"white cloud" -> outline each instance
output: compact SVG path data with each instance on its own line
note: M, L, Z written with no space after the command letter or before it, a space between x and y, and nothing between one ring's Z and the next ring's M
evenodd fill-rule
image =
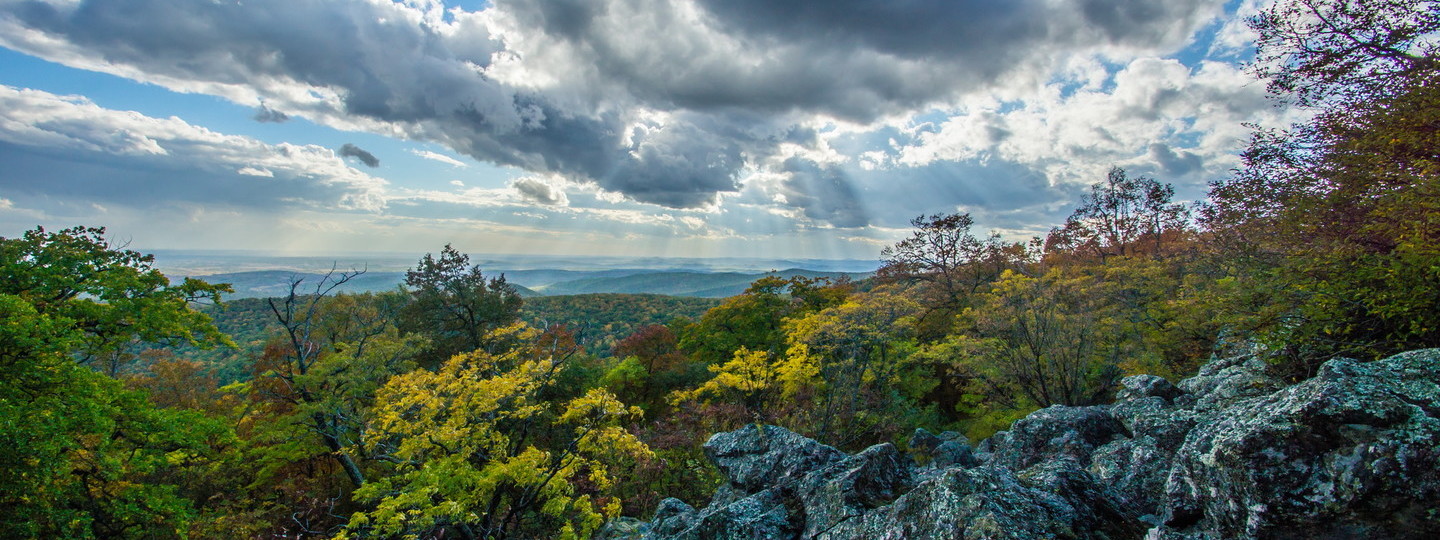
M266 168L248 167L243 167L237 170L237 173L244 175L263 177L268 177L266 178L274 177L274 173Z
M1134 166L1171 181L1200 183L1235 166L1235 152L1248 132L1244 122L1279 122L1280 114L1264 98L1263 88L1234 66L1206 61L1193 71L1175 60L1147 57L1134 59L1113 74L1102 86L1092 80L1064 80L1047 85L1027 99L1000 106L960 111L937 126L912 126L911 139L898 147L894 163L903 166L921 166L936 162L997 159L1020 164L1044 174L1052 184L1076 183L1088 184L1099 180L1111 165ZM1061 88L1076 83L1088 88L1066 92Z
M411 153L422 158L435 161L456 167L468 167L468 164L449 156L431 151L424 150L412 149Z
M1242 0L1232 17L1226 20L1216 34L1209 52L1210 56L1223 57L1238 56L1245 55L1252 47L1257 36L1248 24L1248 19L1258 14L1263 0Z
M132 205L159 204L171 199L255 207L299 205L374 212L383 209L386 182L348 167L326 147L285 144L271 145L251 138L218 133L174 118L153 118L134 112L105 109L81 97L61 96L42 91L0 86L0 144L8 148L7 174L0 175L0 187L12 193L50 189L63 193L85 193L92 198ZM100 177L105 169L119 172Z

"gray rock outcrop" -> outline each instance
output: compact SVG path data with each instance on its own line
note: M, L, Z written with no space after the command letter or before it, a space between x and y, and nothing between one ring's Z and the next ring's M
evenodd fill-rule
M1440 538L1440 349L1416 351L1369 363L1341 358L1326 363L1312 379L1288 386L1268 376L1264 360L1253 355L1216 359L1191 378L1174 385L1163 379L1144 375L1124 379L1114 404L1091 407L1051 407L1035 412L973 448L960 434L916 431L905 454L887 443L850 455L775 426L753 426L713 436L704 448L728 482L699 510L673 498L662 502L650 524L621 520L606 528L605 538L858 539L988 538L1165 539L1274 538Z

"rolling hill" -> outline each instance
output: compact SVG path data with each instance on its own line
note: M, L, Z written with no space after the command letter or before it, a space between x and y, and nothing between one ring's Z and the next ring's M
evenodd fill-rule
M835 278L846 277L857 279L868 277L868 273L821 272L798 269L790 269L782 271L763 273L749 273L727 272L709 273L684 271L670 272L654 272L615 277L588 278L558 283L537 288L537 292L546 295L569 295L599 293L656 294L675 296L714 298L724 298L742 293L754 281L766 276L778 276L784 278L797 276Z
M760 273L683 271L665 271L641 269L610 269L587 271L563 270L524 270L490 273L486 275L504 275L523 297L552 296L604 293L646 294L708 298L723 298L742 293L753 281L769 275L787 278L794 276L863 279L871 274L815 271L799 269ZM272 270L262 270L191 276L213 283L230 283L236 292L226 297L235 299L276 297L287 295L292 279L303 279L299 291L310 294L325 274ZM395 289L404 281L405 272L364 272L336 290L349 293L374 292Z

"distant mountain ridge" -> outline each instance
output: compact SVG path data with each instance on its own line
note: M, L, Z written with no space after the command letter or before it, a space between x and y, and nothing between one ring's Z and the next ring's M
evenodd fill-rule
M523 270L487 273L490 277L502 275L524 297L569 295L601 293L654 294L686 297L723 298L740 294L754 281L766 276L793 277L862 279L873 274L869 272L828 272L794 268L781 271L750 273L736 272L672 271L641 269L573 270ZM229 298L259 298L283 296L287 294L294 279L301 279L299 292L313 292L325 274L282 270L256 270L248 271L189 276L212 283L229 283L235 291ZM404 282L405 272L372 271L360 274L337 289L341 292L356 293L393 290Z
M713 273L686 271L662 272L650 272L617 277L596 277L558 283L537 288L537 292L546 295L566 295L600 293L658 294L676 296L715 298L724 298L742 293L751 283L765 276L775 276L786 278L801 276L812 278L841 278L862 279L871 273L822 272L799 269L788 269L782 271L758 273L720 272Z

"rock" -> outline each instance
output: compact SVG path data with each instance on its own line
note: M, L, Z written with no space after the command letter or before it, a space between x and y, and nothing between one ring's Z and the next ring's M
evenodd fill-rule
M1288 387L1266 374L1265 360L1254 354L1214 360L1192 378L1173 385L1157 377L1127 377L1113 406L1051 407L1031 414L972 448L962 436L917 430L908 443L911 460L888 444L875 445L853 456L775 426L751 426L712 437L705 449L727 480L705 508L698 510L671 498L661 503L651 524L616 522L603 529L604 538L802 538L806 539L917 538L1051 538L1189 540L1228 538L1440 538L1440 409L1440 349L1410 352L1369 364L1341 358L1325 363L1314 378Z
M919 452L928 453L933 451L936 446L943 442L940 438L923 428L917 428L912 435L908 442L908 447L911 452Z
M873 508L888 504L914 486L910 462L890 443L873 446L837 464L808 474L800 484L798 496L803 505L807 521L803 538L814 538L844 521L861 515Z
M650 535L655 538L720 539L794 538L804 529L804 522L799 515L793 515L787 504L798 506L794 501L794 492L807 473L838 463L847 457L843 452L776 426L760 426L752 424L737 430L714 435L704 445L705 452L727 480L704 509L696 510L675 499L665 499L657 509Z
M667 498L660 503L650 526L641 538L666 538L695 540L718 539L777 539L794 538L798 532L797 524L793 523L789 511L784 504L785 499L778 489L768 489L723 506L710 506L701 512L677 499Z
M748 496L749 494L727 483L719 485L708 504L709 507L719 508L730 504Z
M937 446L933 454L932 466L939 469L954 467L969 467L978 466L980 462L969 445L957 440L943 441Z
M1339 358L1325 363L1316 377L1272 394L1233 404L1208 422L1198 423L1178 452L1166 483L1164 525L1154 533L1158 536L1390 538L1440 537L1440 422L1440 349L1408 353L1368 364Z
M796 538L804 523L797 523L799 516L792 516L786 505L787 498L780 489L767 489L718 509L708 508L697 516L690 527L670 536L655 535L659 537L692 540L775 540Z
M951 469L920 485L891 504L874 510L857 519L845 521L817 538L830 540L853 539L872 539L975 538L998 539L1081 538L1089 539L1134 538L1140 534L1138 523L1130 527L1120 536L1110 536L1111 528L1095 529L1085 526L1095 521L1081 516L1092 509L1088 501L1069 501L1056 494L1024 485L1008 467L987 465L970 469Z
M693 507L675 498L666 498L660 502L655 512L650 530L655 536L664 537L673 537L693 526L697 512Z
M917 428L909 441L910 454L917 464L934 469L942 469L954 466L968 467L978 465L979 461L976 457L966 438L958 432L948 431L935 435L922 428Z
M1069 407L1057 405L1037 411L1016 422L1004 437L992 437L992 461L1018 470L1022 470L1042 461L1063 455L1074 457L1083 464L1087 464L1094 449L1128 433L1124 426L1108 412L1108 407L1102 406L1086 407Z
M1172 451L1180 446L1189 432L1201 416L1190 409L1170 407L1163 397L1148 397L1119 403L1110 407L1109 412L1112 417L1116 418L1133 438L1152 437L1159 446Z
M1182 399L1178 404L1191 407L1198 411L1216 411L1246 399L1267 395L1282 388L1283 384L1267 374L1267 365L1262 357L1257 355L1215 359L1200 368L1196 376L1182 381L1177 387L1191 395L1189 400Z
M706 456L714 463L731 486L746 494L754 493L783 482L796 482L807 473L844 459L846 455L840 451L776 426L759 426L751 424L738 430L714 435L703 445Z
M647 537L650 532L650 524L644 522L632 517L620 517L606 523L593 537L594 540L639 540Z
M1136 375L1120 380L1121 389L1117 393L1116 402L1124 402L1151 397L1159 397L1168 402L1185 393L1163 378L1151 375Z
M1172 460L1195 423L1197 416L1191 410L1168 407L1165 398L1152 396L1119 403L1111 407L1110 412L1132 435L1128 438L1118 438L1098 448L1092 453L1088 471L1127 501L1141 514L1152 515L1158 514Z
M1075 532L1074 537L1099 539L1138 538L1149 527L1140 520L1140 515L1130 504L1083 469L1078 461L1072 457L1066 456L1038 464L1020 474L1021 484L1059 497L1070 508L1065 518Z

